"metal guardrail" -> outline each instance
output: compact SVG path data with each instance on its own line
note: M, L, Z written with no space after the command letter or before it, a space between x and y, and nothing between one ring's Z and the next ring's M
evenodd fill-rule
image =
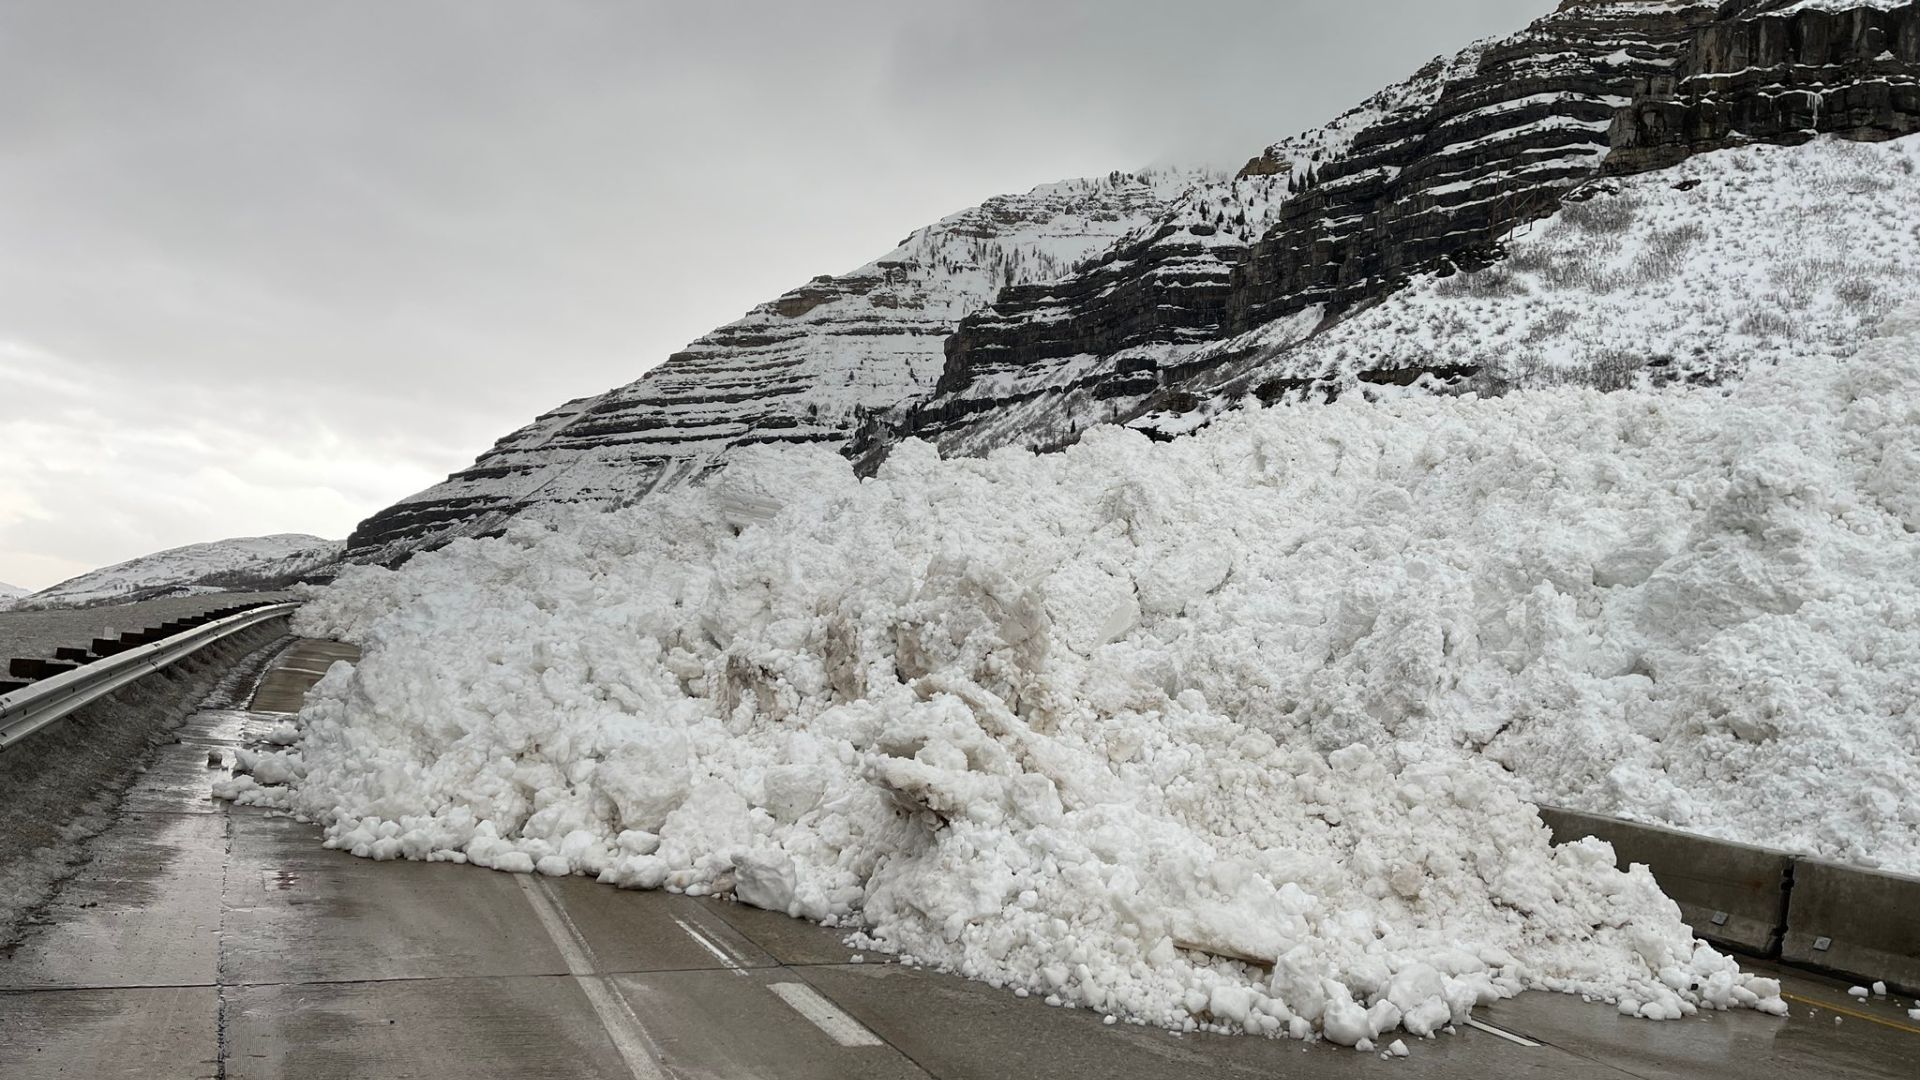
M277 617L286 616L301 605L297 603L279 603L251 609L189 629L157 641L90 662L74 670L40 680L18 690L0 696L0 751L6 750L23 739L92 702L168 666L221 639Z

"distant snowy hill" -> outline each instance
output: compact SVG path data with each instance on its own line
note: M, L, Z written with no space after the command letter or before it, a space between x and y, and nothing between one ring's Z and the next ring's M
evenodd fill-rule
M337 560L344 545L306 534L277 534L260 537L235 538L168 549L86 573L14 601L22 609L81 607L203 592L279 587Z
M0 581L0 610L5 610L12 606L15 600L28 595L29 590Z

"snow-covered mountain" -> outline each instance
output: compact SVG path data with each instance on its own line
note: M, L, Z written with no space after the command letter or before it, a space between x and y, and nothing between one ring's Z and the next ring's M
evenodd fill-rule
M95 570L15 600L15 606L24 609L81 607L203 592L279 587L338 560L343 543L303 534L276 534L259 537L236 538L172 548Z
M1920 5L1642 0L1638 2L1568 2L1515 35L1474 44L1321 129L1270 147L1236 177L1283 176L1293 189L1254 243L1212 243L1196 258L1192 236L1218 227L1184 205L1101 267L1073 279L1005 291L992 306L965 320L949 347L939 394L903 407L865 434L869 460L909 434L932 440L946 452L976 453L1011 444L1042 448L1070 442L1092 424L1190 408L1190 397L1217 391L1222 366L1249 359L1272 394L1296 384L1299 366L1274 360L1277 344L1318 334L1423 274L1475 269L1502 256L1514 234L1608 176L1674 167L1704 151L1756 142L1801 143L1821 132L1874 141L1920 129ZM1761 235L1783 241L1728 256L1734 262L1790 255L1798 218L1765 222ZM1233 213L1234 192L1218 183L1196 201ZM1476 373L1441 356L1430 374L1453 383Z
M1743 291L1756 273L1784 298L1772 322L1831 336L1864 326L1899 300L1900 256L1876 245L1872 296L1857 272L1812 268L1794 239L1804 219L1783 216L1715 238L1746 247L1675 254L1715 228L1661 235L1655 260L1631 272L1591 259L1592 280L1563 293L1552 322L1528 322L1538 373L1415 348L1432 333L1365 342L1337 329L1410 284L1482 268L1508 255L1532 224L1575 202L1569 221L1628 216L1617 177L1671 172L1705 152L1755 143L1799 144L1822 134L1873 142L1920 131L1920 3L1904 0L1569 0L1522 30L1438 59L1322 127L1266 147L1233 176L1194 170L1066 182L992 200L917 232L892 253L845 276L818 278L702 339L632 384L560 406L502 441L465 471L366 520L349 539L350 560L391 562L451 538L498 532L513 515L571 504L620 505L707 474L743 447L771 443L825 443L870 469L906 437L928 439L946 453L981 453L999 446L1060 447L1101 422L1135 423L1166 434L1187 430L1246 395L1320 399L1364 382L1489 391L1529 379L1612 379L1622 364L1593 351L1619 347L1576 309L1591 296L1625 299L1668 278L1736 266ZM1763 317L1737 333L1678 349L1668 339L1634 362L1665 378L1723 378L1728 348L1766 332ZM1696 200L1708 212L1764 203L1730 190L1737 177ZM1898 240L1886 220L1854 216L1862 237ZM1609 234L1597 243L1639 258ZM1892 197L1899 180L1862 198ZM1836 184L1848 164L1821 172ZM1836 188L1825 207L1856 193Z
M1519 387L1572 384L1614 389L1640 381L1714 384L1795 358L1849 356L1883 313L1920 299L1920 136L1868 144L1827 137L1799 146L1756 145L1694 156L1672 169L1592 183L1555 215L1518 230L1504 245L1506 258L1474 272L1422 273L1400 290L1320 330L1282 320L1208 347L1205 352L1230 358L1157 399L1165 408L1136 417L1132 426L1166 435L1186 431L1246 399L1320 401L1355 393L1374 400L1411 390L1497 394Z
M27 596L30 590L0 581L0 610L5 610L12 606L13 602L22 597Z
M1059 278L1165 211L1170 201L1208 174L1192 170L1126 172L1041 186L1023 195L1001 195L914 232L888 254L845 275L822 275L694 342L641 379L602 395L568 402L500 441L466 470L369 518L348 539L353 558L384 560L458 536L484 534L531 506L580 504L619 505L704 475L741 447L773 443L844 443L863 413L930 395L946 360L942 346L963 317L986 304L1004 286Z

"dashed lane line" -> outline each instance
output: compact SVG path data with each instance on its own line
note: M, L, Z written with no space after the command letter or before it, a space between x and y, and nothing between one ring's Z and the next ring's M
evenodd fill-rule
M1470 1017L1466 1021L1467 1025L1476 1029L1493 1035L1524 1047L1535 1048L1540 1047L1540 1043L1490 1025Z
M697 929L677 916L673 918L674 923L707 951L718 959L727 969L740 976L751 975L739 962Z
M768 988L802 1016L842 1046L851 1047L881 1046L886 1045L878 1036L829 1001L810 986L796 982L770 983Z
M518 885L550 938L564 959L570 974L580 986L632 1076L637 1080L668 1080L657 1063L644 1027L626 1000L608 979L594 972L590 954L577 928L539 882L526 875L515 875Z

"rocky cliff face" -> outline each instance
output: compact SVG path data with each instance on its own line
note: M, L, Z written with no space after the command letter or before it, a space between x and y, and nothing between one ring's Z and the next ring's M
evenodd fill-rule
M1327 316L1399 286L1412 274L1445 261L1472 267L1486 262L1506 230L1553 210L1561 193L1595 174L1608 153L1610 125L1641 86L1678 68L1694 32L1717 17L1711 3L1643 2L1571 3L1509 38L1478 43L1450 60L1439 60L1327 128L1272 147L1240 172L1239 184L1263 173L1290 177L1266 230L1249 244L1212 246L1204 267L1188 256L1193 229L1210 223L1170 217L1159 222L1149 243L1115 253L1114 269L1006 292L989 308L967 318L948 346L948 366L936 397L865 432L865 451L908 434L930 439L949 452L978 452L1012 441L1042 448L1071 440L1080 426L1133 415L1163 390L1199 380L1237 353L1218 344L1279 320L1285 336L1308 334ZM1198 294L1203 305L1168 297Z
M573 504L619 505L709 473L737 447L768 443L844 443L861 414L931 393L944 363L943 344L962 317L986 304L1000 288L1059 277L1163 213L1202 174L1168 170L1048 184L1023 195L1000 196L917 231L886 256L845 275L818 277L687 346L641 379L600 396L570 401L504 438L470 467L364 521L349 539L349 559L390 562L453 538L491 533L528 508Z
M1217 340L1231 321L1234 270L1280 218L1285 204L1324 181L1360 138L1388 118L1429 107L1451 82L1471 70L1479 55L1478 45L1451 59L1436 59L1409 79L1383 90L1323 127L1270 147L1235 174L1198 183L1148 225L1130 234L1074 276L1005 289L993 304L966 318L947 347L947 362L934 395L867 419L854 443L855 458L871 465L897 439L911 433L961 451L1015 443L1037 446L1060 445L1159 386L1165 359L1181 350Z
M1601 174L1667 167L1703 151L1754 142L1795 143L1827 132L1858 139L1885 139L1916 130L1916 4L1882 0L1786 0L1569 2L1516 35L1479 44L1422 72L1327 128L1271 148L1202 201L1232 206L1250 182L1288 177L1286 189L1267 188L1260 214L1271 222L1256 239L1210 237L1216 223L1188 212L1191 199L1084 275L1005 291L992 306L966 318L948 345L948 364L933 398L868 422L856 449L869 468L902 436L926 437L950 453L978 453L1003 445L1057 447L1091 424L1183 411L1207 395L1255 393L1267 400L1323 393L1342 378L1405 384L1426 374L1444 385L1474 379L1480 368L1438 361L1423 368L1388 367L1304 375L1280 355L1349 312L1401 287L1415 274L1480 268L1499 256L1513 231L1558 209L1564 197Z
M1862 140L1888 139L1920 131L1920 6L1912 3L1809 4L1793 0L1751 0L1729 6L1721 17L1699 28L1675 70L1642 86L1633 103L1615 118L1606 170L1625 173L1671 166L1698 152L1746 142L1797 143L1826 132Z
M1704 151L1754 142L1798 143L1825 132L1868 141L1914 132L1920 121L1920 0L1570 0L1520 32L1438 60L1322 128L1269 147L1236 174L1114 175L992 200L918 232L887 257L842 277L821 277L703 338L639 381L598 397L567 403L504 440L464 472L369 519L351 537L351 558L389 561L455 536L488 533L525 510L562 503L621 504L708 473L739 446L810 441L835 446L868 469L903 437L927 438L948 453L1063 446L1092 424L1173 416L1172 433L1206 401L1319 397L1358 383L1481 388L1482 366L1407 350L1351 348L1334 353L1298 348L1416 278L1481 268L1502 257L1514 232L1595 191L1596 177L1666 168Z

